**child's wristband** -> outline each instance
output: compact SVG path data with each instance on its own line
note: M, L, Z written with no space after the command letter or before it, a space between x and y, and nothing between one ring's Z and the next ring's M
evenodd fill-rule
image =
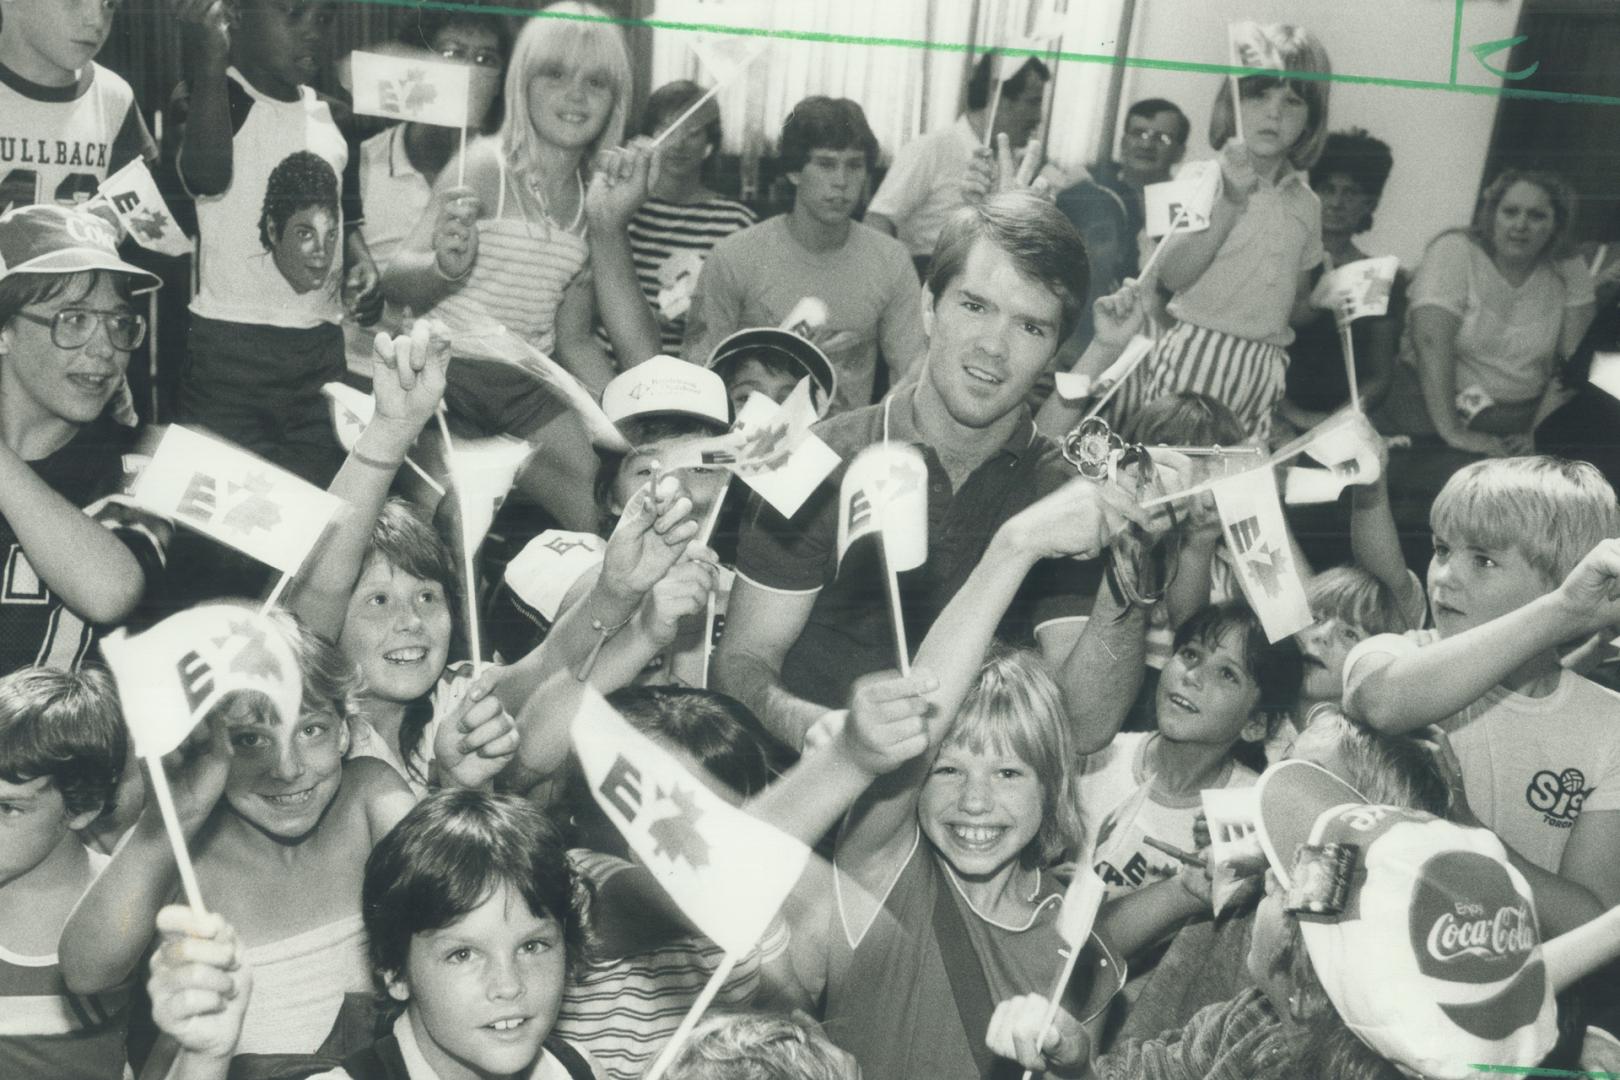
M582 683L588 680L608 639L629 624L635 618L635 611L619 623L610 626L605 624L598 618L591 618L591 629L598 635L597 640L575 674L576 681Z
M363 465L386 472L397 472L404 462L391 463L368 456L357 448L350 451L350 457L354 460Z

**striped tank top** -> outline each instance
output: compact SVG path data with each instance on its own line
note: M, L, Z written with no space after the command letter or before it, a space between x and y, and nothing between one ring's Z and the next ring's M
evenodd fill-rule
M580 216L568 228L553 222L546 216L532 222L521 196L516 197L522 219L505 219L507 169L502 161L495 215L477 221L479 247L472 271L461 288L435 306L430 315L442 319L453 331L486 328L493 322L517 334L548 356L555 350L555 317L567 287L587 269L589 250L582 222L584 195L580 195Z

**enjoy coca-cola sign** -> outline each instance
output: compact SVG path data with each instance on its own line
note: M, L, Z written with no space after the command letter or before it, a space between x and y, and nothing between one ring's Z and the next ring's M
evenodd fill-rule
M1519 969L1540 940L1529 901L1515 889L1502 864L1480 853L1453 850L1426 861L1419 871L1410 906L1410 933L1419 968L1426 975L1451 981L1484 984L1507 979Z

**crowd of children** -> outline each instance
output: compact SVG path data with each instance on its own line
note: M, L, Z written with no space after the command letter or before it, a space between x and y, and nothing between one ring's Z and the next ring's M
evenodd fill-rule
M323 0L164 0L184 36L185 70L158 147L127 82L95 61L119 8L105 0L6 0L0 7L0 146L40 147L0 187L0 1077L533 1080L969 1080L1007 1073L1113 1078L1462 1077L1474 1069L1615 1069L1620 889L1620 500L1599 468L1504 441L1449 472L1428 510L1433 559L1412 565L1389 490L1407 463L1362 411L1315 285L1368 227L1392 161L1376 137L1330 130L1328 44L1300 26L1255 27L1277 71L1220 80L1210 134L1220 179L1206 225L1137 251L1144 183L1180 159L1187 119L1159 98L1130 109L1125 157L1056 192L1036 135L1049 68L979 63L962 118L914 149L880 147L857 101L807 97L781 125L788 207L772 218L722 192L720 112L691 81L654 88L638 113L625 31L591 3L563 0L522 19L468 1L413 8L378 52L468 68L465 130L406 120L384 129L322 91L334 5ZM334 501L326 529L284 577L153 507L143 480L163 428L137 423L126 376L160 280L99 187L128 162L144 162L198 235L177 394L166 420L239 445ZM612 790L588 783L570 728L595 695L738 813L819 854L746 949L724 946L627 830ZM199 601L255 607L258 630L297 665L298 708L249 689L212 699L169 755L147 755L126 717L151 689L100 651ZM1254 553L1262 515L1234 525L1222 485L1242 475L1293 491L1283 441L1332 429L1339 502L1295 508ZM1437 311L1443 288L1425 276L1356 334L1369 408L1388 392L1404 309ZM657 791L678 813L652 835L698 870L710 863L690 793ZM492 447L515 462L486 507L460 448ZM335 381L371 397L347 436L327 398ZM900 149L895 180L862 223L880 153ZM794 501L778 497L809 447L827 462ZM1592 314L1585 289L1559 312L1569 352ZM1494 256L1492 224L1443 241ZM775 440L781 452L742 468L736 447ZM1074 918L1091 881L1100 894L1094 923ZM881 541L850 539L876 505ZM1481 214L1533 214L1499 193ZM889 453L877 478L852 462Z

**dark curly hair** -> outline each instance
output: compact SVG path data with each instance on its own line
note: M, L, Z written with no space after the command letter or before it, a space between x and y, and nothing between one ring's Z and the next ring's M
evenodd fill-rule
M19 785L44 777L49 779L61 794L69 816L95 810L99 817L113 810L114 794L127 762L127 738L113 681L105 670L87 667L74 673L30 666L0 678L0 779Z
M1389 146L1363 129L1356 128L1345 131L1329 133L1321 156L1309 171L1309 180L1314 189L1334 175L1347 177L1376 203L1380 198L1393 167L1393 156ZM1366 218L1356 229L1357 234L1372 228L1372 211L1368 210Z
M817 95L806 98L798 103L784 122L780 139L780 161L784 173L799 172L805 167L814 151L855 149L863 152L868 170L876 167L880 147L860 105L852 100Z
M329 208L335 216L339 213L340 202L338 177L329 162L308 150L300 150L286 156L272 170L268 179L259 225L259 237L265 250L272 250L290 218L300 210L313 206Z

